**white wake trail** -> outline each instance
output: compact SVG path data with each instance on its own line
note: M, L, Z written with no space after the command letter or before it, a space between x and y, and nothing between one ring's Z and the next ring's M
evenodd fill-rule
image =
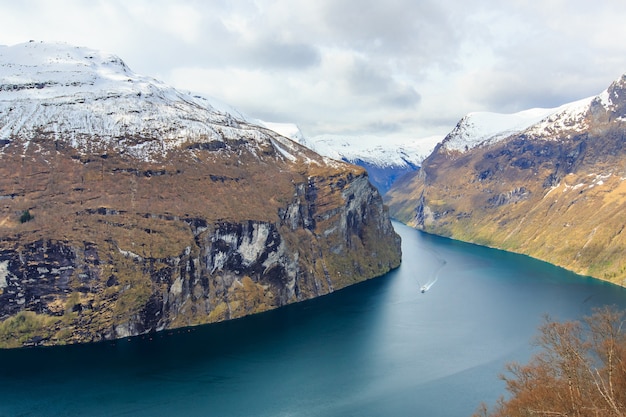
M420 292L424 293L430 289L438 280L440 275L441 270L444 268L447 263L445 259L441 258L436 252L432 251L432 252L437 259L439 263L438 267L434 271L431 275L430 280L420 287Z

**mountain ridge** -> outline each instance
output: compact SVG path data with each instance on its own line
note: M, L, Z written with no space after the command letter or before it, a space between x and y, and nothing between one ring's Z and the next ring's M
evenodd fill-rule
M517 129L506 126L503 132L493 131L487 136L471 137L466 146L445 146L459 138L454 136L464 124L463 120L424 162L419 174L411 175L395 185L384 197L392 216L406 223L436 234L529 255L569 269L580 274L592 276L622 285L626 285L626 263L621 254L626 246L626 240L622 233L626 220L620 213L626 208L624 189L626 158L626 76L622 75L599 95L569 103L554 109L548 109L541 119Z
M295 150L290 141L284 141L281 136L273 135L262 136L258 126L225 112L216 110L207 99L196 95L185 94L154 79L133 73L120 58L89 49L62 44L50 44L30 42L0 49L0 58L6 62L0 66L3 98L0 102L0 139L6 145L15 134L24 137L36 135L65 136L71 138L70 145L76 148L107 148L119 146L139 158L154 158L185 144L203 143L207 146L219 147L224 140L235 140L246 132L252 144L269 140L282 150ZM159 141L150 140L152 135L159 135ZM22 64L14 63L20 59L26 59Z

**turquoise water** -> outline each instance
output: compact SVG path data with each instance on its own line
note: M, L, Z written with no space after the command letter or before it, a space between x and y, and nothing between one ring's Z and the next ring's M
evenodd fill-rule
M626 290L588 278L579 277L558 268L524 257L427 235L396 223L395 228L403 237L403 264L399 269L387 275L311 301L235 321L96 345L0 351L0 416L429 416L470 416L482 400L492 404L505 390L498 376L508 361L526 361L532 353L531 340L545 313L557 319L580 318L596 306L613 303L626 308ZM420 287L431 284L430 289L421 294Z

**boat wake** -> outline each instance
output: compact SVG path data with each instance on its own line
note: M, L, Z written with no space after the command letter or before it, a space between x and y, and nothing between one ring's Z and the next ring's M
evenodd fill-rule
M421 294L424 293L430 289L437 281L439 279L440 273L443 267L448 263L436 253L433 252L438 261L438 265L431 275L430 280L420 287Z

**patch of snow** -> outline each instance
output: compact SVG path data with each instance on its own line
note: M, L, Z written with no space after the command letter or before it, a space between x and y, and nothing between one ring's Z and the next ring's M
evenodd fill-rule
M572 186L566 183L562 191L565 192L572 190L577 190L586 187L590 189L597 185L599 186L604 185L605 181L614 175L611 173L605 174L601 174L591 173L586 176L592 181L590 183L582 182L576 184ZM567 175L572 175L571 173Z
M131 251L124 250L120 248L118 248L119 253L123 255L124 257L132 259L139 261L142 261L143 259L141 256Z
M272 144L273 144L275 149L284 157L289 160L293 162L297 161L297 157L290 153L286 150L274 140L272 140Z
M558 189L561 185L560 183L556 185L551 187L548 191L543 197L543 199L547 198L554 190ZM568 185L566 183L563 192L568 188Z
M0 263L0 289L5 289L8 285L7 279L10 274L9 270L8 269L9 262L8 260L1 262Z
M589 188L592 188L597 185L599 186L604 185L604 181L610 178L613 174L609 173L610 174L589 174L588 177L593 177L592 182L589 186Z
M613 105L608 89L601 93L597 96L600 103L606 108L611 108Z

